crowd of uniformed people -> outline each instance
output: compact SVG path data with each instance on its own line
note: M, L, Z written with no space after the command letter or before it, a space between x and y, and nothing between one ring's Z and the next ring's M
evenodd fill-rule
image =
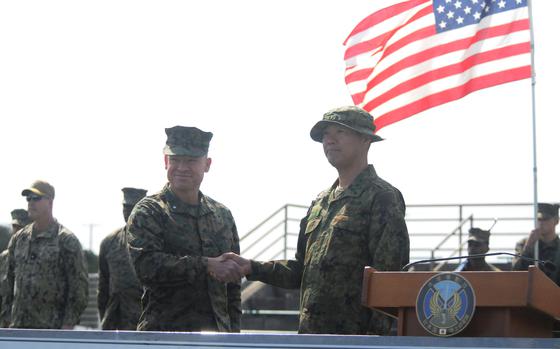
M360 108L351 106L329 110L310 132L311 140L322 143L326 160L338 171L338 178L312 201L308 212L301 221L296 253L294 259L260 262L240 256L239 239L234 217L226 206L202 193L200 186L212 163L208 150L213 134L194 127L177 126L165 129L167 140L163 151L167 176L166 185L158 192L150 196L145 189L123 188L123 217L126 224L109 235L102 241L99 252L99 283L97 297L101 325L104 330L201 331L240 332L241 326L240 280L244 277L284 288L300 289L299 333L346 334L389 334L393 319L361 305L362 272L366 265L384 271L398 271L409 262L409 239L405 218L405 201L399 190L378 176L373 165L368 163L368 152L372 143L379 141L371 115ZM27 210L19 209L12 211L12 232L7 249L0 254L0 326L13 328L70 329L77 325L88 300L88 276L82 247L76 236L53 216L54 186L43 180L37 180L21 192L27 203ZM558 220L558 204L538 204L538 225L517 247L517 253L524 258L514 259L513 270L526 270L534 257L535 245L538 241L538 257L560 266L560 241L555 231ZM483 255L489 251L490 230L472 228L469 232L468 247L470 255ZM464 260L456 271L499 271L481 256ZM544 270L555 283L560 283L558 270Z

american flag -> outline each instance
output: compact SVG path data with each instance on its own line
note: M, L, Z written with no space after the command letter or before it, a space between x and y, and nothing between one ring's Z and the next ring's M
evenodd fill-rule
M371 14L356 26L344 43L346 47L345 56L346 67L345 80L355 104L370 112L374 116L377 129L406 118L425 110L463 97L476 90L531 77L531 59L530 30L527 0L409 0L400 2L395 1Z

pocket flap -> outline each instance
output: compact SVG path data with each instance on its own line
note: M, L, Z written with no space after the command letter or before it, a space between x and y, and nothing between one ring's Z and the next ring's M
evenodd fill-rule
M305 234L309 234L315 230L319 225L321 221L321 217L317 217L309 221L308 222L306 227Z

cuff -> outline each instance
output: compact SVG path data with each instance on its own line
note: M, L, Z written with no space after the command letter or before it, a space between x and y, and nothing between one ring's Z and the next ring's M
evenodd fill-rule
M254 281L259 280L259 276L261 272L262 266L262 264L264 263L252 260L251 261L251 274L247 275L246 276L247 280Z

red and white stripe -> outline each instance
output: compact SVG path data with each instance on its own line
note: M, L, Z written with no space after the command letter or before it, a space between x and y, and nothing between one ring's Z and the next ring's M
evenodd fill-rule
M427 109L458 99L474 91L504 83L531 77L530 39L528 9L524 7L499 13L483 18L478 25L470 25L441 33L436 33L431 0L409 0L383 8L364 19L352 32L345 42L346 82L355 104L370 112L374 117L377 130Z

